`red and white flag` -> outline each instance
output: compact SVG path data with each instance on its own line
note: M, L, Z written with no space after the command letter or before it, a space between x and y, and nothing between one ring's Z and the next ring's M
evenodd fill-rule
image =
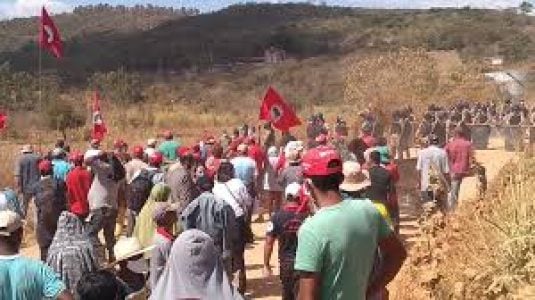
M95 91L94 94L92 108L92 126L93 124L91 135L92 139L103 140L107 132L107 128L102 117L100 103L100 95L98 91Z
M261 106L260 111L259 119L271 122L273 127L281 131L288 131L290 128L301 125L301 122L293 110L275 90L273 87L269 87L266 93Z
M63 43L59 31L54 22L44 7L43 6L40 20L39 33L39 46L44 49L50 51L55 57L59 59L63 57Z

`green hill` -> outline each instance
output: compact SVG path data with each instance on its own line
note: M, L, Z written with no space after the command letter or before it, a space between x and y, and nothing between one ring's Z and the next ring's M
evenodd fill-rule
M265 48L271 45L281 47L291 56L299 58L359 51L381 51L403 47L422 47L432 50L457 50L467 59L501 54L508 61L526 60L534 54L533 40L530 33L534 30L532 17L517 14L513 12L469 9L403 10L372 10L308 5L304 4L250 4L230 7L214 13L197 15L195 11L185 11L156 8L143 8L131 9L102 6L77 9L74 13L55 16L65 39L66 58L58 62L46 55L43 62L44 69L55 69L64 81L80 82L93 72L115 70L121 67L130 70L153 72L157 70L176 71L186 68L204 69L216 64L231 62L262 55ZM35 19L21 19L0 23L0 62L9 61L13 70L36 71L38 50L34 42L36 32Z

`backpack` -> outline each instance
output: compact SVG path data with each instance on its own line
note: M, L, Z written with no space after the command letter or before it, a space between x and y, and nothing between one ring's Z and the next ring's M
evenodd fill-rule
M149 196L151 192L153 186L150 174L150 172L146 170L141 170L140 174L134 178L131 182L127 187L126 192L128 208L134 211L139 212L145 203Z
M113 180L117 182L120 181L126 177L126 171L123 165L116 155L110 155L109 160L112 167L113 173Z

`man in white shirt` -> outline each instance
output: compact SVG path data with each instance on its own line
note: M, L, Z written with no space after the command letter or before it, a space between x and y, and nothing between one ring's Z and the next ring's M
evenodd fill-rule
M430 184L432 180L431 177L436 176L438 177L440 183L446 187L449 185L449 168L447 155L444 149L438 147L439 139L436 135L432 134L429 137L429 146L421 150L418 154L416 169L417 169L419 178L418 183L421 194L421 200L423 204L433 201L436 196L430 188Z
M242 295L245 293L246 285L246 278L244 256L245 246L248 235L247 220L252 212L250 210L252 199L249 194L245 185L240 179L234 178L234 166L230 163L226 161L221 163L216 176L216 181L214 185L213 192L216 198L222 199L231 206L235 214L238 231L236 242L233 251L233 259L234 269L239 270L238 279L239 279L238 290Z

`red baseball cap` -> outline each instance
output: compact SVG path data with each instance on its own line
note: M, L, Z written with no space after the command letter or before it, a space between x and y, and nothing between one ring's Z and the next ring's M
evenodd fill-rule
M39 171L43 173L47 173L51 171L52 169L52 165L51 161L47 160L41 160L38 165L38 167Z
M69 155L69 160L74 163L79 163L83 162L84 158L84 155L79 151L77 150L73 152Z
M163 154L160 152L157 151L149 157L149 162L154 165L159 165L163 163Z
M121 139L118 139L114 141L114 147L115 149L119 149L127 146L126 142L125 141Z
M308 150L302 158L303 174L305 177L312 176L327 176L339 173L342 173L343 165L341 157L337 150L331 147L324 146L321 146Z
M139 158L143 156L144 152L144 150L142 146L137 145L137 146L134 147L132 152L134 157L135 157Z
M190 148L183 146L184 147L177 148L177 155L180 157L182 157L191 153L191 152Z

